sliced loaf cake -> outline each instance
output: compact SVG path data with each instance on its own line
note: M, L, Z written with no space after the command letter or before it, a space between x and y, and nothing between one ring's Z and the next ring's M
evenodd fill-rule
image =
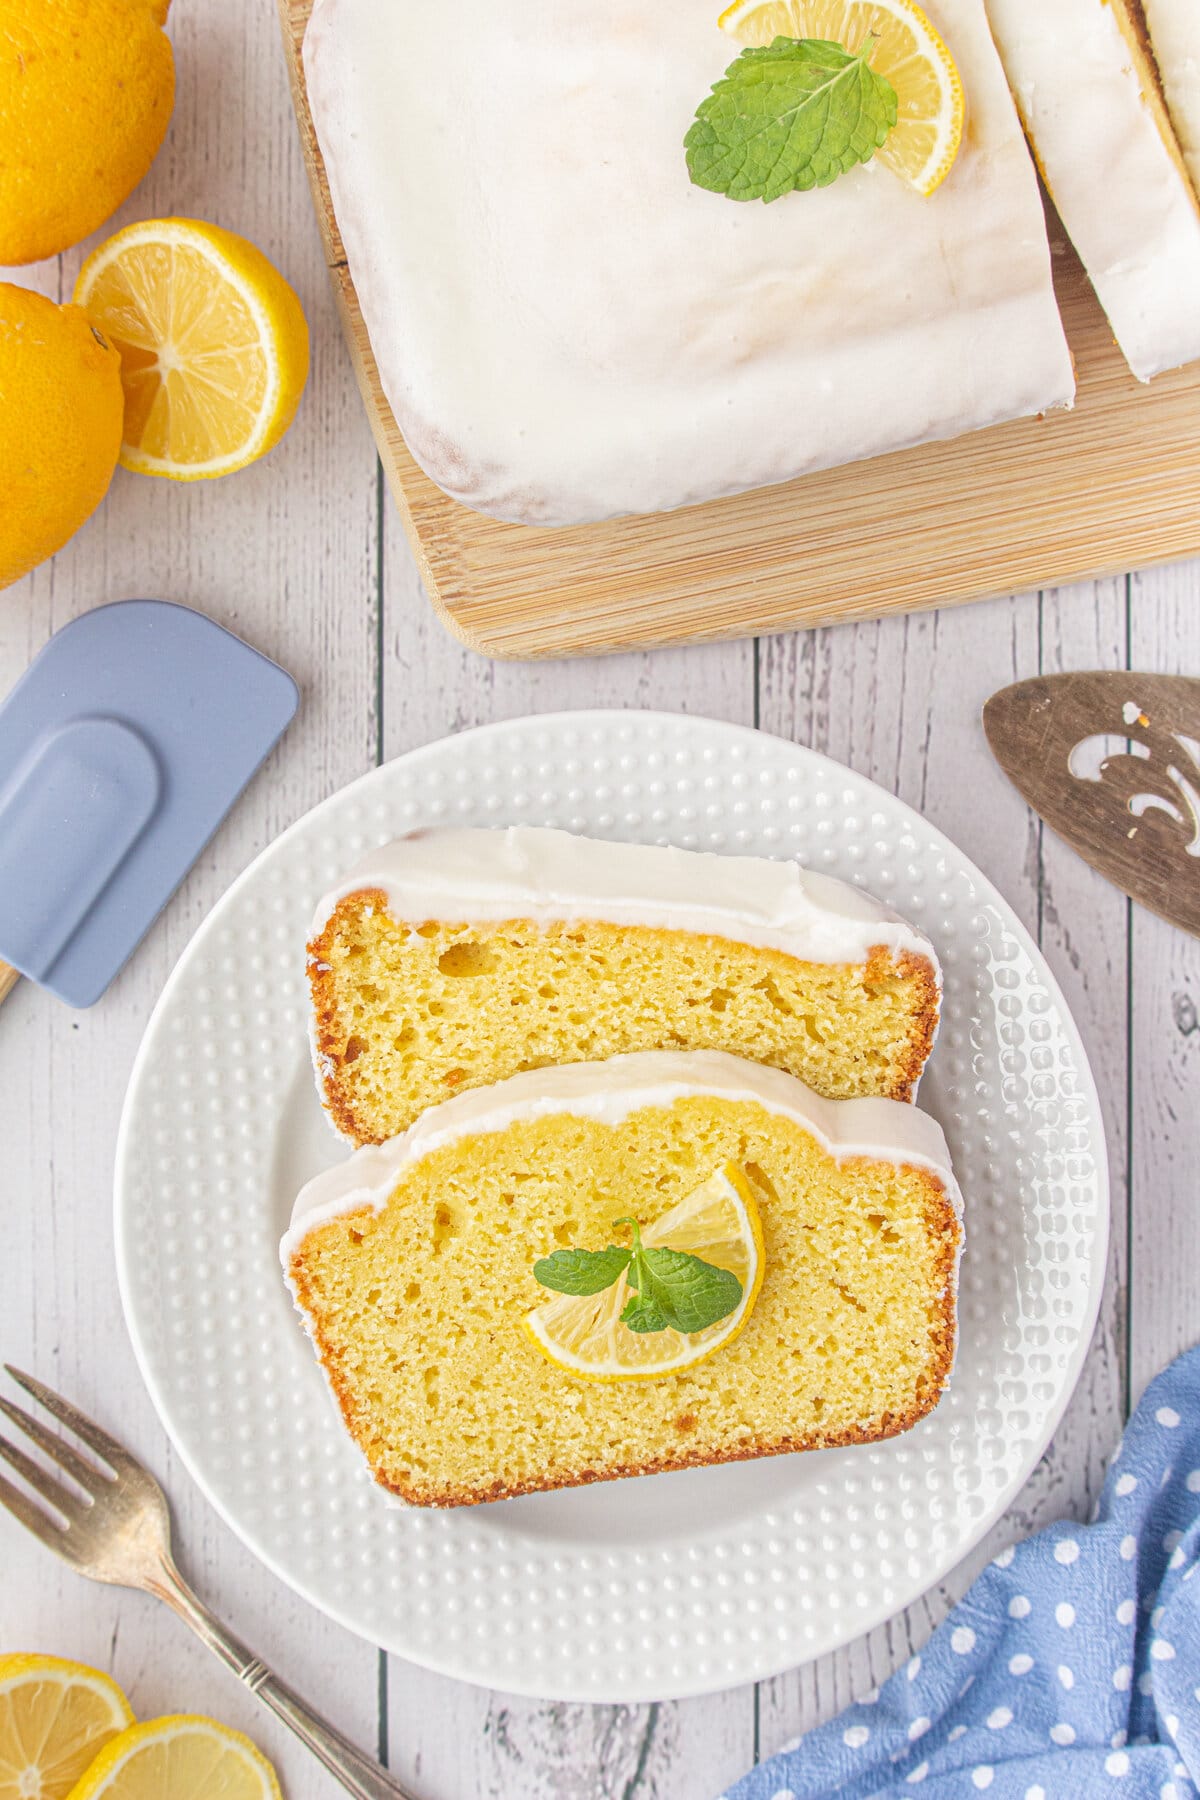
M345 1422L381 1486L417 1505L462 1505L599 1480L887 1437L910 1427L936 1404L952 1369L961 1203L940 1127L916 1108L885 1100L824 1101L786 1074L716 1052L653 1052L523 1074L444 1103L387 1146L363 1148L300 1193L280 1256ZM658 1339L658 1326L626 1324L621 1256L634 1222L651 1243L726 1271L718 1279L741 1288L721 1321ZM601 1283L550 1281L549 1259L581 1267L603 1250L613 1263Z
M785 862L596 841L548 829L419 832L372 853L319 907L309 946L315 1060L323 1101L336 1127L355 1143L380 1142L406 1129L426 1106L527 1070L650 1049L719 1049L786 1070L826 1096L911 1098L934 1040L941 981L933 947L924 935L860 890Z

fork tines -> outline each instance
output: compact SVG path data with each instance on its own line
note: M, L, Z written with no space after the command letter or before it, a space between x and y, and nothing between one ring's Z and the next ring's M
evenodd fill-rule
M5 1371L28 1394L84 1442L109 1465L114 1474L120 1473L132 1460L125 1448L84 1414L39 1380L6 1363Z
M66 1529L85 1515L98 1492L116 1480L129 1454L97 1426L37 1379L7 1364L5 1370L18 1385L94 1451L108 1467L92 1462L31 1414L0 1395L0 1412L82 1490L85 1498L64 1484L11 1440L0 1435L0 1455L60 1518L50 1516L21 1490L0 1474L0 1502L40 1539L61 1552Z

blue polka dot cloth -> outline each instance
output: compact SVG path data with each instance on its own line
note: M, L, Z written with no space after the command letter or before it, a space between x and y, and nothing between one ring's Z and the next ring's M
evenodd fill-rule
M1198 1346L1170 1366L1145 1392L1107 1475L1093 1524L1058 1523L997 1556L925 1646L879 1690L760 1766L729 1790L723 1800L971 1800L978 1791L1002 1800L1193 1800L1200 1794L1200 1580L1194 1580L1200 1555L1200 1350Z

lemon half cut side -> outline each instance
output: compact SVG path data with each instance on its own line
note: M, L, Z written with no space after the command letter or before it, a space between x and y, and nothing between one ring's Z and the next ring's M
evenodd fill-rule
M308 376L309 334L300 302L283 276L255 246L231 231L200 221L173 218L130 225L96 249L82 267L73 296L120 352L126 426L119 461L131 471L181 480L212 478L245 467L274 447L292 422Z
M932 194L949 173L961 144L965 111L963 85L950 51L925 13L911 0L736 0L718 17L721 28L746 46L770 45L778 36L822 39L838 43L851 53L859 52L869 33L877 40L870 57L871 67L890 81L897 94L898 122L874 157L926 197Z
M626 1275L600 1294L582 1297L559 1295L527 1314L522 1325L541 1354L564 1370L589 1381L649 1379L689 1369L731 1343L742 1332L758 1297L764 1270L763 1229L754 1194L740 1168L729 1162L641 1233L643 1245L687 1252L735 1274L742 1285L742 1297L734 1311L698 1333L686 1334L669 1329L647 1333L634 1332L619 1317L631 1293Z

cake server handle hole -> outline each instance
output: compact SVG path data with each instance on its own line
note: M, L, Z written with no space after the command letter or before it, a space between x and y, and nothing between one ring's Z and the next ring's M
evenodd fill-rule
M207 1609L179 1574L172 1556L168 1505L161 1486L133 1456L89 1418L35 1378L5 1364L9 1377L92 1452L86 1456L27 1411L0 1396L0 1412L67 1480L0 1435L0 1456L46 1504L39 1505L21 1488L0 1475L0 1504L46 1546L83 1574L100 1581L146 1591L168 1604L239 1679L294 1732L354 1800L412 1800L416 1798L303 1701Z

